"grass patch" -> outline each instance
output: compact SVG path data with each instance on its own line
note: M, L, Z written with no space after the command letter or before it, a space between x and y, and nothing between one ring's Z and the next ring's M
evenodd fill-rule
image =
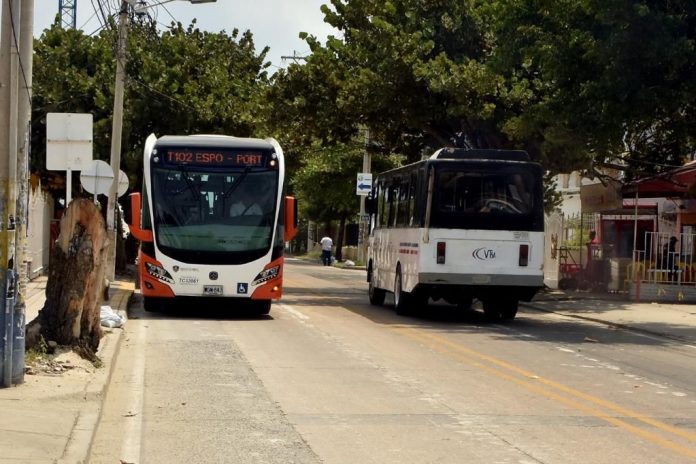
M26 350L25 355L25 364L33 365L40 361L48 359L48 347L42 336L37 346Z

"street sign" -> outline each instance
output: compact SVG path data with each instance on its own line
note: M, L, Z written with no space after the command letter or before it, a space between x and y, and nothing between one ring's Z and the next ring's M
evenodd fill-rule
M369 195L372 189L372 173L358 173L357 176L356 190L356 194L361 196L365 196Z
M83 170L80 176L80 180L84 189L88 192L96 195L101 194L108 195L113 181L113 172L111 166L103 160L94 160L87 168ZM129 179L124 171L119 170L119 180L117 186L117 195L120 197L125 194L129 186Z
M123 170L119 170L119 178L117 186L117 196L120 197L124 195L125 194L129 187L129 180L127 175ZM107 194L108 196L108 191Z
M84 170L92 160L92 138L93 118L92 114L66 113L47 113L46 122L46 165L48 170Z
M83 169L80 176L80 180L84 189L88 192L96 195L101 194L108 194L108 193L113 181L113 171L110 165L104 161L100 160L95 160L85 169Z

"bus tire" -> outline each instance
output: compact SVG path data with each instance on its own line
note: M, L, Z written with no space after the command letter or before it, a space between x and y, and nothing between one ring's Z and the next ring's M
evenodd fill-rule
M486 318L490 321L510 321L515 318L518 310L518 300L513 298L493 298L491 299L487 299L483 301L483 308Z
M267 315L270 313L272 300L257 300L253 304L254 313L258 315Z
M504 321L510 321L514 320L518 311L518 307L519 303L517 299L510 299L508 300L504 300L500 302L500 318Z
M409 304L412 310L420 311L428 309L429 299L429 295L421 289L416 288L413 292L409 293Z
M489 298L482 300L484 314L486 319L491 322L495 322L501 320L500 302L498 299Z
M372 305L379 306L383 304L385 299L386 293L384 289L379 288L375 286L375 282L374 272L370 269L370 274L368 290L368 294L369 300Z
M411 295L403 290L402 276L400 266L398 266L396 270L395 280L394 287L394 304L395 310L398 315L408 315L412 312L412 308L410 298Z
M143 307L146 312L157 312L161 310L161 302L159 299L152 297L143 297Z

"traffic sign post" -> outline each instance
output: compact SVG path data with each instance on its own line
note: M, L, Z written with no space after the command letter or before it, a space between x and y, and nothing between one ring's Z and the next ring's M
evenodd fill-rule
M47 170L66 170L66 192L65 207L67 208L71 200L72 182L72 171L81 171L87 168L92 160L93 142L92 138L93 124L93 115L88 113L47 113L46 122L47 137L46 154L46 164Z

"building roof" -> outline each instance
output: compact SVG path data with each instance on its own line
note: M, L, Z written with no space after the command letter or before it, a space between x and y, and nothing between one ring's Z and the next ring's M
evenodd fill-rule
M686 165L654 176L636 180L623 186L621 194L625 197L634 197L637 193L639 198L680 198L688 196L690 188L696 183L696 163L690 163Z

